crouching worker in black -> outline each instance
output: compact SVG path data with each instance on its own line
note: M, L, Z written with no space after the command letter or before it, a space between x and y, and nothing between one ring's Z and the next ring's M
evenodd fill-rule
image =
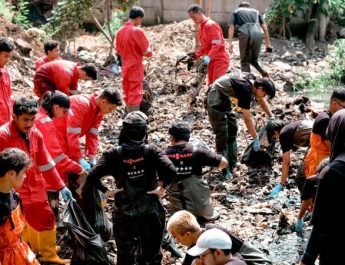
M202 147L194 147L192 144L188 143L190 136L190 130L188 124L181 121L176 121L169 129L170 139L172 145L166 150L166 154L175 165L177 172L177 176L176 183L172 184L167 190L170 204L174 212L183 209L190 211L202 221L207 221L217 219L220 215L215 212L212 204L212 200L210 196L210 190L207 184L202 179L202 167L205 166L218 167L221 169L225 168L228 164L225 158L222 156Z
M275 95L276 90L272 81L267 78L261 78L252 82L249 78L256 79L252 74L229 73L217 79L209 89L207 96L207 111L211 125L216 137L216 151L221 154L228 160L230 166L223 170L223 179L228 179L232 178L231 171L236 165L237 161L237 147L236 138L238 129L235 115L232 111L230 97L236 98L241 109L246 126L250 134L254 138L253 149L256 151L260 150L260 141L255 129L254 123L251 114L250 106L253 95L270 119L274 117L265 99L267 95L271 100Z
M147 118L145 114L139 111L135 111L128 114L123 121L123 126L120 133L119 140L119 146L105 152L87 177L85 191L87 190L87 185L94 185L108 196L112 193L104 187L100 181L103 176L111 175L115 178L116 186L122 190L115 194L115 201L113 217L114 229L114 235L117 247L117 265L152 265L161 264L162 256L160 249L165 225L165 212L159 198L174 179L176 175L176 170L172 163L168 158L161 150L154 146L145 144L147 137ZM83 197L88 195L83 193Z

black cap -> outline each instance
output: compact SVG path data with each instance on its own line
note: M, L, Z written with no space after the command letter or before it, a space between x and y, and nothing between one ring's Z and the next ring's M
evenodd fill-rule
M190 135L190 131L189 126L186 122L182 121L175 121L171 126L168 131L170 135L172 135L175 139L175 141L183 140L185 141L189 141Z
M147 136L147 126L148 122L147 117L143 112L139 111L134 111L132 112L131 112L124 118L122 127L119 138L119 144L137 145L144 142L146 140Z

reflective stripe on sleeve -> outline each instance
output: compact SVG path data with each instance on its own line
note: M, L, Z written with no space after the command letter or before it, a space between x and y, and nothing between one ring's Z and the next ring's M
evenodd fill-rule
M43 124L53 121L52 120L50 117L45 117L43 118L39 121Z
M92 128L88 131L93 134L98 135L98 129L96 128Z
M68 127L67 129L67 133L81 133L82 129L79 127Z
M41 172L47 171L51 169L55 166L55 163L52 159L50 162L44 165L42 165L38 167Z
M221 40L219 39L214 39L210 42L213 44L221 44Z
M59 155L53 158L53 159L55 163L59 163L61 161L65 158L65 154L63 153Z

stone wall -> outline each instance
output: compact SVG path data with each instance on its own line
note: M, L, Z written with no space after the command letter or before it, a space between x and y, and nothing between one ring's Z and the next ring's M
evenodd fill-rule
M140 0L140 4L145 10L146 14L144 24L149 25L160 23L169 23L175 21L181 21L188 18L188 14L186 11L191 4L199 2L195 0ZM230 15L231 11L235 9L239 4L243 0L213 0L212 3L210 17L219 23L223 26L227 25ZM251 5L253 7L257 9L263 13L269 6L274 0L247 0ZM203 8L206 9L207 0L203 0Z

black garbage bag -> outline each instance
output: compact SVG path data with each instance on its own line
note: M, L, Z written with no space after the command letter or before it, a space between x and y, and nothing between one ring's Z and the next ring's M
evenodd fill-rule
M81 207L86 218L86 219L97 234L100 234L102 238L105 242L111 238L113 231L113 225L108 219L102 206L102 200L100 196L101 192L96 188L90 185L85 184L83 191L83 196L82 200Z
M255 167L268 167L272 166L272 159L274 151L275 146L275 142L272 138L270 139L268 138L267 133L267 126L265 126L259 131L258 135L260 142L261 149L259 151L255 152L253 148L253 142L246 148L242 156L241 163L248 165L246 166Z
M150 115L150 110L152 106L154 99L154 93L152 89L150 87L148 82L144 80L143 83L143 97L142 101L140 105L140 111L144 112L146 115Z
M63 213L63 221L73 241L73 252L72 256L71 265L114 265L107 256L107 252L105 248L105 244L100 235L95 233L95 232L87 221L82 211L78 205L75 200L68 201L65 209Z

